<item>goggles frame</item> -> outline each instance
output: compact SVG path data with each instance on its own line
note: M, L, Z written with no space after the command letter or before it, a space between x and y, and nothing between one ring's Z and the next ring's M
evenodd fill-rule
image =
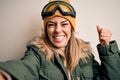
M51 2L45 5L41 13L42 17L42 19L43 19L48 16L52 16L56 11L57 10L59 10L62 15L66 16L70 16L75 18L76 16L76 12L72 5L69 4L69 3L62 1L55 1ZM71 12L67 12L63 10L62 9L59 5L63 5L68 7L69 8ZM46 12L46 11L50 6L54 5L55 5L55 7L52 11Z

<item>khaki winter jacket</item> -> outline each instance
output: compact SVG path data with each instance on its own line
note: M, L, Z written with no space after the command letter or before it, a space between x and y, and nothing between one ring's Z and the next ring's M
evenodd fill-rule
M68 74L59 55L55 54L55 60L50 62L47 62L43 53L39 51L37 47L31 45L27 47L27 50L24 57L20 60L9 61L5 62L0 62L0 69L1 69L7 72L11 76L13 80L68 80ZM120 80L120 52L118 48L117 43L114 41L112 41L109 46L105 46L103 47L99 45L97 45L98 53L99 51L99 55L101 62L101 66L94 58L94 56L92 56L89 58L88 58L86 62L82 62L81 59L78 64L73 71L71 75L71 80Z

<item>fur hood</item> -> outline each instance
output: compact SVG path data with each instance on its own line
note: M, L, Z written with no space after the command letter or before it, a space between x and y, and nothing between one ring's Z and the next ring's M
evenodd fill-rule
M81 59L84 63L85 62L92 57L93 57L92 54L92 49L89 43L90 42L87 42L81 39L76 38L79 42L80 47L79 52L80 50L80 61ZM52 52L46 44L45 40L44 42L45 39L41 37L37 37L31 41L30 44L31 45L36 45L34 46L38 47L38 49L44 53L48 53L46 52L52 53ZM73 49L74 49L74 48L73 47Z

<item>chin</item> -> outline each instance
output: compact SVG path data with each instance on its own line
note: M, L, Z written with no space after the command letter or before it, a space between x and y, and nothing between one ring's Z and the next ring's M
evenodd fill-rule
M54 46L58 48L62 48L66 46L67 45L59 44L54 44Z

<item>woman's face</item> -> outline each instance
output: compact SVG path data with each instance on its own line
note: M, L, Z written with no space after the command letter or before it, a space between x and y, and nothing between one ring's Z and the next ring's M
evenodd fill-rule
M66 19L61 17L54 17L52 18L48 21L46 27L47 25L47 34L49 39L54 46L58 48L62 48L62 47L66 46L71 36L71 26L70 22Z

